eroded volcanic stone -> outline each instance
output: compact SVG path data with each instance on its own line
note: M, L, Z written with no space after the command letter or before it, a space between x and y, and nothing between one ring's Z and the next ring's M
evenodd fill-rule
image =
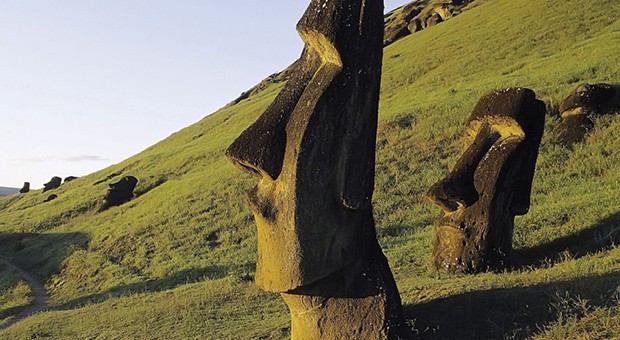
M615 90L610 84L589 84L585 83L578 86L568 97L564 99L560 106L560 111L563 117L566 113L567 115L573 110L579 108L594 110L599 110L613 100L615 96Z
M594 128L594 123L590 117L592 115L582 108L571 110L572 114L563 116L561 123L557 127L556 134L557 132L557 142L562 145L569 146L582 142L588 132Z
M133 192L138 182L137 178L130 176L124 176L120 181L110 184L109 185L109 189L104 199L103 205L100 210L101 211L107 210L109 208L114 206L118 206L129 201L133 198L134 193Z
M44 184L43 192L45 192L60 187L60 186L62 182L62 178L55 176L50 180L50 182Z
M429 199L443 210L444 216L436 223L435 230L436 239L433 253L434 265L438 268L450 271L471 272L503 268L508 265L512 251L514 216L527 214L530 203L530 194L537 155L544 128L545 106L543 102L536 99L533 91L522 88L511 88L488 94L480 99L467 123L466 134L469 138L469 145L448 176L431 187L428 193Z
M44 203L49 202L59 197L55 194L52 194L48 196L44 201Z
M64 183L67 183L72 181L78 178L79 177L73 176L69 176L64 179Z
M241 169L257 177L260 183L250 192L250 205L256 220L258 232L258 252L256 284L265 290L280 293L289 307L292 319L292 339L334 339L341 338L380 339L396 336L401 320L400 298L387 261L376 240L371 201L374 187L375 145L382 56L383 20L383 2L360 0L313 0L296 27L305 44L303 53L284 88L260 118L239 136L227 150L227 157Z
M23 194L24 193L28 193L30 190L30 183L28 182L24 182L24 184L22 188L21 188L19 192Z
M594 127L594 123L591 118L596 115L604 113L604 108L613 102L616 95L615 89L610 84L581 84L561 103L560 110L562 121L558 126L556 132L557 137L556 141L560 144L566 146L572 146L583 141L588 132Z

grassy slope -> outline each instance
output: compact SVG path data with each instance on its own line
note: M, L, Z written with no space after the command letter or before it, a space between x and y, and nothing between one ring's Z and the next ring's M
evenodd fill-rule
M447 22L398 41L386 48L381 106L375 213L380 239L394 271L408 315L426 338L525 337L540 333L553 339L567 332L587 332L604 322L612 326L611 331L620 334L616 300L612 296L620 280L620 249L612 244L620 237L620 150L620 116L603 116L586 142L572 150L553 145L553 129L558 120L550 116L535 176L532 209L528 215L518 218L515 233L517 270L471 276L441 276L428 268L433 223L440 212L425 200L424 193L431 184L445 174L460 154L463 123L479 97L492 89L518 85L532 88L545 100L556 103L580 82L620 82L620 24L614 14L620 12L620 3L613 0L576 1L478 0L474 8ZM245 194L254 181L237 171L223 157L223 149L263 111L283 84L275 84L256 96L223 109L120 164L66 184L57 190L58 200L42 204L47 194L37 192L0 199L0 255L10 256L46 282L54 310L34 316L0 333L5 338L58 337L172 336L225 338L286 337L289 317L285 306L278 297L258 291L253 284L256 237L252 217L245 204ZM115 173L139 177L139 197L124 206L101 213L95 211L108 182L93 184Z

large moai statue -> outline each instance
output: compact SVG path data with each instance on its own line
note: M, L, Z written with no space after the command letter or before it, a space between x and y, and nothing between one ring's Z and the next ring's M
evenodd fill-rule
M291 311L293 339L382 339L395 337L401 321L401 304L397 289L386 258L377 242L371 204L374 185L376 132L382 60L383 0L313 0L296 27L305 44L304 51L285 87L258 120L240 135L227 150L227 156L241 169L259 178L259 183L249 194L250 207L255 216L258 232L257 285L267 291L280 293Z
M43 192L44 192L55 189L61 186L62 180L60 177L56 176L54 176L49 182L44 184Z
M19 192L22 194L27 193L30 191L30 183L28 182L24 182L24 184L22 188L21 188Z
M586 84L579 85L568 97L566 97L562 102L559 108L562 120L557 129L557 142L565 146L571 146L584 140L587 133L594 128L594 122L591 117L604 113L606 106L612 103L616 95L615 90L611 85L602 83L600 84Z
M133 198L134 194L134 190L138 182L137 178L133 176L126 176L117 182L109 184L109 188L104 199L103 204L99 211L103 211L108 209L114 206L118 206L129 201Z
M525 215L529 209L532 183L539 146L543 134L546 108L543 102L536 99L533 91L522 88L512 88L494 92L481 98L467 122L466 131L470 144L447 177L432 186L428 193L429 198L443 210L443 217L438 220L435 227L435 244L433 254L434 263L437 268L450 271L471 272L503 268L508 265L511 256L514 219L515 215Z

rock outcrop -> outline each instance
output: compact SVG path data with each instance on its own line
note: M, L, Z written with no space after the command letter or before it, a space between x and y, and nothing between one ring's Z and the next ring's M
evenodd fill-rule
M49 202L59 197L57 196L59 195L53 194L49 195L44 201L44 203Z
M137 178L133 176L124 176L120 181L110 184L109 183L109 188L104 199L103 204L99 211L103 211L108 209L114 206L118 206L129 201L133 198L134 194L134 190L138 182Z
M387 46L400 39L411 34L432 26L436 25L453 17L461 13L469 3L473 2L473 0L442 0L438 1L416 0L387 14L385 20L384 46Z
M69 176L64 179L64 183L67 183L72 181L78 178L79 177L73 176Z
M28 182L24 182L24 184L22 188L21 188L19 192L23 194L26 193L28 193L30 190L30 183Z
M49 182L44 184L43 192L44 192L58 188L61 184L62 182L62 178L55 176L49 181Z
M305 42L305 48L284 88L258 120L241 134L227 150L227 155L236 166L258 178L259 183L250 193L249 201L258 228L258 252L256 283L264 290L280 293L291 311L293 339L383 339L397 336L401 318L401 307L399 295L387 261L376 239L371 200L374 188L375 145L382 58L383 1L347 0L313 0L296 28Z
M512 88L491 93L480 99L467 123L466 134L469 138L468 145L463 154L447 177L432 186L428 193L429 199L443 210L443 216L435 225L435 244L433 254L435 268L451 271L470 272L504 268L508 265L512 251L514 216L528 213L535 165L544 128L546 107L543 102L536 99L533 91L522 88Z
M557 128L557 143L567 146L571 146L582 141L590 130L594 127L594 123L591 118L596 115L604 113L607 106L612 103L616 94L614 88L608 84L589 84L585 83L578 86L568 97L564 99L560 106L560 112L562 121Z

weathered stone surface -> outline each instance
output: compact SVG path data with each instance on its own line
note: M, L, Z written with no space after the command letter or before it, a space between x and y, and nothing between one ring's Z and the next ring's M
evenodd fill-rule
M59 197L55 194L52 194L48 196L44 201L44 203L49 202Z
M281 293L292 314L292 338L342 338L354 335L360 338L384 338L395 335L400 321L400 299L387 262L376 240L371 202L374 185L375 144L382 57L383 1L349 0L313 0L296 28L306 45L287 84L269 107L256 122L241 134L227 150L227 156L241 169L259 178L259 184L250 192L250 206L255 216L258 229L258 253L256 283L264 290Z
M138 181L135 177L131 176L124 176L120 181L110 184L109 185L109 189L104 199L103 205L99 211L103 211L111 207L120 205L129 201L133 198L134 193L133 192L136 186Z
M570 147L577 143L582 142L589 131L594 127L594 123L591 118L596 115L604 113L605 107L609 105L613 102L616 95L615 89L610 84L581 84L560 104L560 112L563 121L558 125L556 132L556 142L562 145Z
M64 179L64 183L67 183L72 181L78 178L79 177L73 176L69 176Z
M436 12L434 12L426 19L424 27L430 27L438 24L444 21L444 20L440 14Z
M470 144L447 177L432 186L428 193L429 198L443 210L443 216L436 224L435 230L436 238L433 254L434 263L437 268L453 271L472 272L506 267L512 251L514 216L526 214L529 210L531 189L535 165L544 128L545 104L536 99L533 91L522 88L512 88L491 93L481 98L468 121L466 131Z
M411 34L447 20L461 13L469 3L473 2L473 0L448 0L436 2L429 4L427 0L416 0L398 9L386 14L385 21L384 46L387 46L402 38Z
M44 184L43 192L45 192L60 187L62 180L60 177L54 176L50 181L50 182Z
M560 111L563 118L566 115L570 115L570 112L575 109L582 108L588 110L598 111L613 100L615 96L615 90L610 84L589 84L585 83L578 86L568 97L564 99L560 106Z
M572 146L575 144L582 142L588 132L594 128L594 123L590 117L592 115L582 108L578 108L570 111L572 112L563 116L562 120L556 129L556 142L565 146Z
M28 182L24 182L24 184L22 188L21 188L19 192L23 194L24 193L28 193L30 190L30 183Z

